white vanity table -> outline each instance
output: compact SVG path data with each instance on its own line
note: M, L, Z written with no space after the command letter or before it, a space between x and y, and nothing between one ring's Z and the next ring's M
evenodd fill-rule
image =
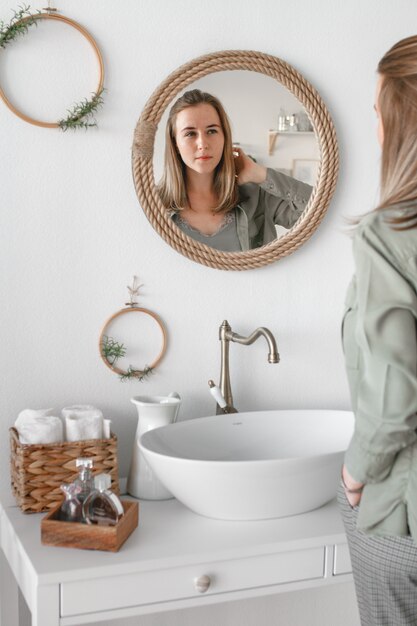
M247 522L218 521L196 515L175 500L154 502L140 502L139 526L117 553L90 551L42 546L40 540L40 523L42 515L24 515L17 506L0 505L0 542L3 553L14 576L2 576L0 582L0 605L4 614L7 603L16 602L18 586L32 614L32 626L75 626L107 620L241 599L351 580L351 568L344 530L335 500L317 510L299 516L265 521ZM197 591L196 579L208 575L208 588L205 592ZM16 617L14 621L0 626L21 626L17 610L9 607Z

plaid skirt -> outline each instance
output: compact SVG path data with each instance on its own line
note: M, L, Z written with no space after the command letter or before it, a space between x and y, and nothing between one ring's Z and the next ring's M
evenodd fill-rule
M377 536L364 533L356 528L358 507L351 507L347 499L342 484L338 490L338 500L347 536L352 565L353 574L361 622L361 626L417 626L417 547L411 537Z

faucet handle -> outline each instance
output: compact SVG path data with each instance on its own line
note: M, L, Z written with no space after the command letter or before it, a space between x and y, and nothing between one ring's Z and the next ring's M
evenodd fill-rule
M223 396L219 387L215 385L214 380L208 380L208 384L210 388L210 392L220 408L222 413L235 413L238 411L234 407L228 406Z
M216 401L222 410L223 409L227 407L227 404L223 396L219 387L215 385L214 381L209 379L208 383L210 390L210 392L213 397Z

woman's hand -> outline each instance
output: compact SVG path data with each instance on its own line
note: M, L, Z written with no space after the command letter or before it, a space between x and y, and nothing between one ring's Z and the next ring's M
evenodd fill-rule
M345 465L344 465L342 469L342 480L345 490L346 497L350 505L353 507L358 505L361 499L362 495L362 490L365 484L355 481L349 473Z
M265 181L267 173L266 168L256 163L249 157L245 153L241 148L233 146L233 151L235 158L235 166L238 186L247 183L255 183L259 184Z

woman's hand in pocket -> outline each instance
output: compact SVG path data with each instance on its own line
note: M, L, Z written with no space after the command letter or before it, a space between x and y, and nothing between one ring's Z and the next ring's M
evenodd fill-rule
M365 484L355 481L354 479L349 473L345 465L344 465L342 469L342 481L344 486L346 497L351 507L357 506L360 502L362 495L362 491Z

